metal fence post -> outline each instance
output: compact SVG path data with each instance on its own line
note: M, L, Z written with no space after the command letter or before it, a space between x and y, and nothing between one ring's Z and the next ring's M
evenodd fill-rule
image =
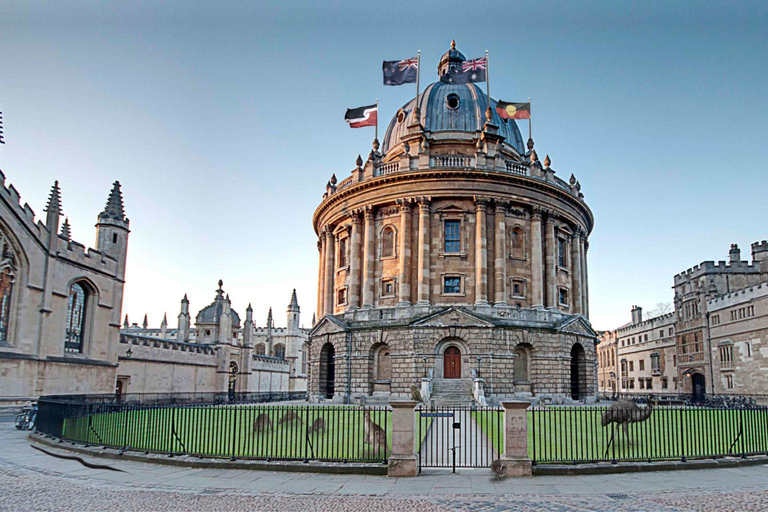
M414 448L415 444L415 425L416 419L415 408L418 402L412 401L399 400L389 402L392 409L392 453L388 461L388 477L403 477L418 476L418 464Z

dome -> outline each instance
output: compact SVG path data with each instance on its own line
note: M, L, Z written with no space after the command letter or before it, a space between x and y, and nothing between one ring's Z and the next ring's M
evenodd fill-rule
M225 302L229 302L229 298L224 298L221 281L220 280L216 298L212 303L199 311L196 317L196 324L218 324L222 314ZM230 308L230 312L232 316L232 323L233 327L240 327L240 318L238 313L234 310Z
M466 60L465 56L455 48L455 40L452 40L450 49L442 55L438 65L438 76L441 76L456 66L455 64L463 62ZM454 67L450 65L454 63Z
M442 134L452 139L471 141L476 138L486 122L485 115L487 104L487 95L475 84L460 85L438 82L428 85L419 98L420 122L430 137ZM414 122L413 113L416 101L415 98L403 106L390 121L382 142L382 151L385 154L402 143L400 138L407 133L408 126ZM503 119L495 112L496 100L491 99L491 107L493 114L491 122L499 127L499 135L505 137L504 144L510 146L521 155L525 153L523 139L515 121ZM450 56L451 52L461 53L452 49L443 56Z

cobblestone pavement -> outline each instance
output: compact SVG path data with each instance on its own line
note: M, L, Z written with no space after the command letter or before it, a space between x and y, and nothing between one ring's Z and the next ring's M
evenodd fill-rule
M124 473L86 468L76 461L58 459L32 449L23 434L0 424L0 510L27 511L108 510L113 511L176 510L192 511L241 510L255 511L422 511L548 511L569 512L599 511L658 512L681 511L768 511L768 466L634 474L574 476L550 476L494 481L486 471L468 471L458 475L431 473L408 479L391 479L379 476L343 475L189 468L91 458L93 462L119 467Z

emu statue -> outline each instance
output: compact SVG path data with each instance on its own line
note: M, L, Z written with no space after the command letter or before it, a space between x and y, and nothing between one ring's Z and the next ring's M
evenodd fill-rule
M631 443L628 427L630 423L638 423L646 421L651 415L653 411L653 406L650 400L647 406L643 409L633 402L625 399L620 399L610 406L602 415L601 423L603 427L613 424L621 425L624 431L625 437L630 445ZM614 441L615 431L615 427L612 427L612 434L604 455L608 453L609 448Z
M316 418L311 425L307 430L307 435L317 432L319 433L325 430L325 422L323 418Z
M411 385L410 387L411 393L411 398L415 401L422 403L424 402L422 395L421 395L419 387L415 385Z
M264 413L259 414L254 422L254 432L260 434L264 434L269 432L273 427L272 422L269 416Z
M303 425L303 422L299 415L294 411L287 411L283 416L278 423L282 425L282 424L286 423L297 422Z
M375 453L379 453L379 451L383 449L384 457L386 457L388 447L386 437L386 433L382 427L372 421L370 417L370 411L366 410L364 414L364 427L365 443L373 447Z

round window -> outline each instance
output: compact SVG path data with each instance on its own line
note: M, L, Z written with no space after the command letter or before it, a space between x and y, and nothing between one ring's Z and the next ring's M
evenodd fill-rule
M459 108L460 102L459 97L457 94L451 93L446 98L446 104L448 108L452 110L456 110Z
M405 120L407 113L402 109L400 109L397 114L397 119L398 123L403 123Z

